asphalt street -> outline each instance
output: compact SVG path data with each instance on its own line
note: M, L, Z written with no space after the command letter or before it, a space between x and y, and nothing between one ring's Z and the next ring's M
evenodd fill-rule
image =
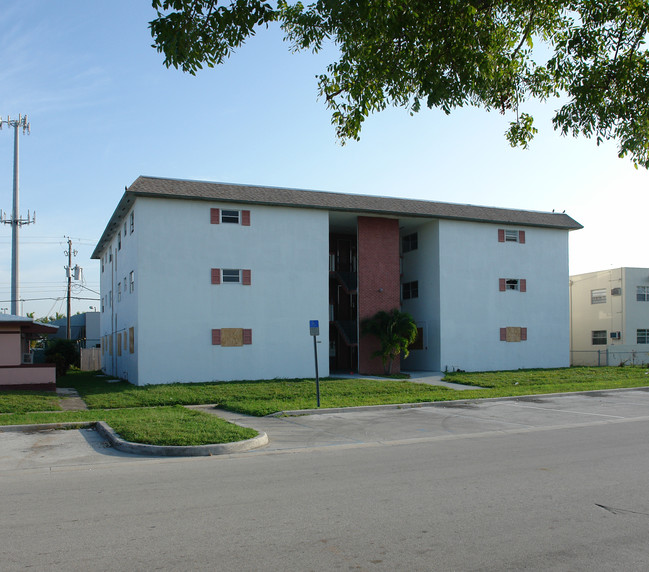
M464 403L441 406L326 413L307 416L253 419L227 413L228 417L268 432L271 442L266 448L239 454L202 458L142 458L113 451L92 430L24 433L0 433L1 533L0 570L17 570L357 570L648 570L649 562L649 392L641 390Z

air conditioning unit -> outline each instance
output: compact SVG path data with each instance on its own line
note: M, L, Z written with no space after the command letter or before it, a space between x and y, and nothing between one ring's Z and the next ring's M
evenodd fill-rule
M24 353L22 357L22 363L25 364L33 364L33 353Z
M618 332L610 332L610 338L613 339L621 339L621 332L617 331Z
M611 295L616 296L622 295L621 294L621 287L611 288Z

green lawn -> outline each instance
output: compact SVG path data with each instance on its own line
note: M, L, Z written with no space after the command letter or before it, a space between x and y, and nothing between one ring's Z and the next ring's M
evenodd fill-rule
M180 406L111 410L73 411L50 413L37 412L25 414L16 413L0 416L0 425L51 423L78 421L105 421L125 440L133 442L157 445L198 445L233 442L248 439L256 436L258 432L252 429L240 427L210 414L192 410Z
M325 379L320 382L322 407L344 407L367 405L409 403L578 391L649 385L647 369L639 367L614 367L590 368L582 367L547 370L525 370L479 373L450 373L445 377L450 382L479 386L485 389L457 391L443 387L418 384L403 380ZM308 409L316 408L315 380L306 379L217 382L197 384L171 384L137 387L125 382L109 383L91 373L71 373L60 381L67 386L76 388L90 408L115 408L214 403L228 410L260 416L285 410Z
M271 380L154 385L137 387L125 382L114 382L93 372L73 371L58 380L58 387L75 387L88 406L90 411L51 412L59 408L57 399L50 394L33 392L3 392L0 398L0 425L105 420L125 439L137 442L166 445L193 445L228 442L251 438L256 435L255 431L235 426L212 415L186 409L182 405L215 403L224 409L259 416L289 410L316 408L315 381L311 379ZM320 383L322 407L348 407L362 405L395 404L568 392L629 387L649 386L649 370L643 367L607 367L595 368L580 367L549 370L524 370L477 373L448 373L445 380L477 387L469 390L459 391L447 388L414 383L404 380L324 379Z

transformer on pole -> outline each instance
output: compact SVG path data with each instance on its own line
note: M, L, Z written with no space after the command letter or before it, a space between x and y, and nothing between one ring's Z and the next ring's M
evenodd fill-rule
M30 125L27 120L27 116L18 115L18 119L12 120L9 116L6 121L0 118L0 131L5 124L14 128L14 158L13 181L13 203L12 216L8 219L5 213L0 212L0 222L12 225L12 269L11 292L11 314L15 315L19 315L18 305L20 297L19 284L19 227L30 224L35 223L35 211L31 216L28 210L27 218L21 218L19 212L19 129L22 128L24 134L30 132Z

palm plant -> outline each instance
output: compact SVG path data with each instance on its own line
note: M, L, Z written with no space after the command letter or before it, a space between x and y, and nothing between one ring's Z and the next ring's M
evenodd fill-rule
M389 312L380 311L370 318L365 319L361 324L362 335L373 335L378 338L381 347L373 353L373 357L380 357L386 374L391 374L394 360L402 354L405 359L409 354L409 347L415 340L417 336L417 328L413 317L408 313L395 308Z

